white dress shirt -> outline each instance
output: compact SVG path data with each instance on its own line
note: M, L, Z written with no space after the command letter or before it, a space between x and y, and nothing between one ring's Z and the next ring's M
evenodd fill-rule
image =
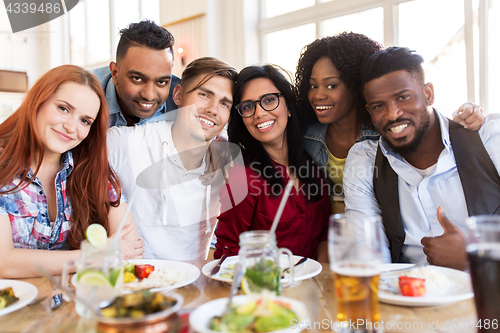
M377 141L369 140L355 144L351 149L347 158L344 173L344 182L346 213L354 223L362 216L381 215L381 211L373 190L373 175L375 159L378 144L391 166L398 176L398 181L400 208L403 223L406 235L402 251L403 255L402 260L414 263L421 263L426 262L426 257L422 250L421 239L426 236L437 236L442 235L444 231L437 219L437 207L442 206L447 217L465 233L466 229L465 220L468 216L468 211L452 148L449 137L449 121L437 111L444 148L439 157L437 164L426 174L412 166L399 155L393 152L382 138ZM479 131L481 139L496 168L500 171L500 114L491 114L485 118L485 123ZM391 262L388 240L384 233L383 261ZM384 228L380 222L380 228Z

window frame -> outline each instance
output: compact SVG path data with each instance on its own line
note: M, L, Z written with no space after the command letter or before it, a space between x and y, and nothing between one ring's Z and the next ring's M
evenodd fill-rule
M116 6L119 5L119 0L101 0L104 1L108 1L109 7L109 31L110 43L109 48L110 58L101 62L93 63L89 62L88 41L89 35L87 27L91 21L87 4L85 4L84 18L85 26L84 30L85 36L85 61L84 68L94 68L108 65L110 61L114 60L116 52L116 48L120 37L117 34L118 29L114 15ZM68 52L68 62L71 62L72 58L71 39L70 22L71 18L68 14L67 24L68 30L68 34L64 37L69 47ZM149 1L147 0L138 0L139 21L144 19L143 1ZM85 0L80 0L81 2L85 2Z
M316 38L322 35L322 21L328 19L363 11L378 7L382 7L384 11L384 47L399 45L398 16L398 8L399 4L415 0L335 0L327 2L316 0L313 6L269 18L265 17L265 0L260 0L260 15L258 27L258 33L260 45L260 51L259 58L261 63L267 63L266 36L269 33L310 23L316 23ZM489 0L479 0L478 19L479 42L478 59L475 59L474 50L475 37L473 32L474 28L474 15L473 0L464 0L465 34L466 69L467 81L467 100L474 103L479 102L482 108L488 113L488 62L488 22ZM475 69L476 60L479 62L479 69ZM476 71L478 71L479 83L475 78Z

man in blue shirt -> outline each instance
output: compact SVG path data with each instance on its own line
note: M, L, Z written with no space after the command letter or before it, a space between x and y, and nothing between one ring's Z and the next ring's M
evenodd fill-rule
M171 98L173 89L181 80L171 73L173 64L173 51L174 37L167 30L151 21L144 20L138 23L131 24L126 28L120 31L121 37L117 47L116 62L112 61L109 66L96 69L93 72L98 78L103 88L110 109L109 126L130 126L147 122L176 119L167 113L178 108Z

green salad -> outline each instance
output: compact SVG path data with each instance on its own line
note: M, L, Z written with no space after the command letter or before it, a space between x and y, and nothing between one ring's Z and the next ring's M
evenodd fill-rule
M260 292L264 289L275 292L279 296L281 292L281 283L280 279L281 269L274 262L270 260L266 260L261 263L260 262L256 264L252 267L247 268L244 278L242 281L242 286L243 292L247 294L251 293Z
M270 300L260 299L255 301L251 301L239 306L233 308L229 313L222 317L213 317L210 323L210 329L215 331L231 333L240 332L270 332L290 328L291 321L295 319L298 321L297 315L291 310L289 304L276 300Z

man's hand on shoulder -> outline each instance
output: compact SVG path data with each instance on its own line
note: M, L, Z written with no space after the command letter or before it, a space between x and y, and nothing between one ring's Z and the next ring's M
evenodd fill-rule
M460 124L466 128L476 131L481 128L485 121L484 113L480 106L473 103L467 102L460 106L458 110L455 111L452 115L454 121Z
M461 270L465 269L467 260L465 247L466 245L466 237L461 230L450 221L445 215L443 207L439 206L437 213L437 218L444 230L444 234L436 237L423 237L420 243L424 246L423 250L429 263L433 265L448 267Z
M209 144L208 152L205 156L205 164L206 162L205 174L199 177L203 185L212 185L222 181L226 184L229 177L229 171L233 165L231 153L230 149L230 145L226 139L222 136L219 136Z

